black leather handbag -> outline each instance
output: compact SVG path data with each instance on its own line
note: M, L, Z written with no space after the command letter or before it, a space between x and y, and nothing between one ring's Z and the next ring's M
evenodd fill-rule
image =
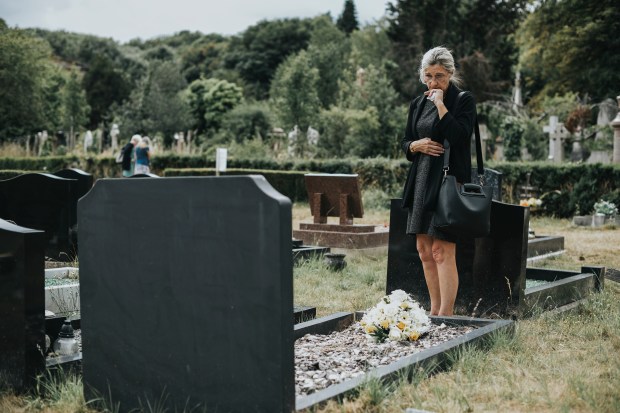
M484 173L478 120L476 119L474 127L476 143L477 169L480 184L468 183L462 185L457 183L455 177L447 174L449 167L450 146L447 140L444 141L443 179L439 191L434 218L434 226L441 231L461 237L471 238L487 236L490 231L490 218L492 195L492 187L484 185Z

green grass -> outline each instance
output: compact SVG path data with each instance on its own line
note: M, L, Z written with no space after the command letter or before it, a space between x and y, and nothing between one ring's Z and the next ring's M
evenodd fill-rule
M485 350L466 348L451 355L451 369L444 372L414 371L389 385L373 379L343 399L312 408L313 412L374 412L401 413L409 407L436 412L620 412L620 290L616 282L606 281L605 291L592 296L572 311L558 314L546 313L516 322L515 335L497 333L489 339ZM299 306L316 306L318 317L340 311L363 310L375 304L385 293L387 256L385 248L370 251L346 251L347 268L338 272L329 270L319 258L294 267L294 303ZM536 267L578 270L585 265L605 265L612 268L620 268L620 229L608 228L600 230L574 227L566 220L535 218L531 224L538 235L565 235L566 255L534 263ZM19 397L6 392L0 395L0 412L39 412L52 413L105 411L97 410L83 399L81 378L69 375L48 380L34 395ZM360 223L381 223L387 221L387 210L370 211ZM294 222L310 219L306 204L293 208ZM143 405L143 411L161 411L161 406L152 401Z

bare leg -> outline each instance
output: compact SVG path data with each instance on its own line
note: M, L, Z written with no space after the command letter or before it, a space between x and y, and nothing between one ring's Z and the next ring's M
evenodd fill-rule
M425 278L431 302L430 315L439 315L442 299L440 292L440 284L438 276L438 269L437 264L433 257L432 250L433 242L433 238L425 234L416 234L416 245L422 264Z
M441 304L438 315L444 315L448 316L453 315L455 302L458 288L458 274L456 265L455 250L456 244L451 242L435 239L433 239L432 250L432 255L437 267L438 282L441 300Z

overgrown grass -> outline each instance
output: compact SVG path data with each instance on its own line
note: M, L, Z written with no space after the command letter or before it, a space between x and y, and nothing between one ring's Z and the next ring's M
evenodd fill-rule
M317 413L402 412L409 407L436 412L620 412L620 328L620 286L608 280L604 291L591 297L572 311L559 314L543 313L538 317L517 321L514 336L499 332L490 338L484 350L468 347L451 355L451 369L443 373L431 369L409 372L391 384L372 379L344 399L309 409ZM296 305L316 306L318 317L340 311L363 310L375 304L385 292L387 249L378 248L371 251L346 251L347 268L339 272L329 271L320 259L307 261L294 268L294 299ZM538 235L564 235L566 254L556 258L536 262L537 267L579 270L582 265L602 265L620 269L620 228L593 229L573 227L568 220L533 218L532 226ZM0 394L0 412L40 412L51 413L104 411L97 410L83 399L80 377L69 375L48 380L35 395L20 397L8 393ZM365 217L355 222L380 225L389 221L389 212L384 209L366 211ZM293 207L294 229L302 221L311 221L308 204ZM145 404L143 411L153 411L154 405Z

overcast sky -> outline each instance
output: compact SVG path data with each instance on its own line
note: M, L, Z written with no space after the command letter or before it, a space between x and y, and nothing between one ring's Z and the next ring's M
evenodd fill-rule
M237 34L261 20L269 19L300 17L313 17L329 11L334 19L341 14L345 0L0 0L0 17L4 19L9 27L30 28L38 27L53 30L63 29L67 31L114 38L122 43L138 37L143 40L162 35L169 35L182 30L199 31L204 33ZM361 24L373 22L384 15L387 0L355 0L358 20Z

